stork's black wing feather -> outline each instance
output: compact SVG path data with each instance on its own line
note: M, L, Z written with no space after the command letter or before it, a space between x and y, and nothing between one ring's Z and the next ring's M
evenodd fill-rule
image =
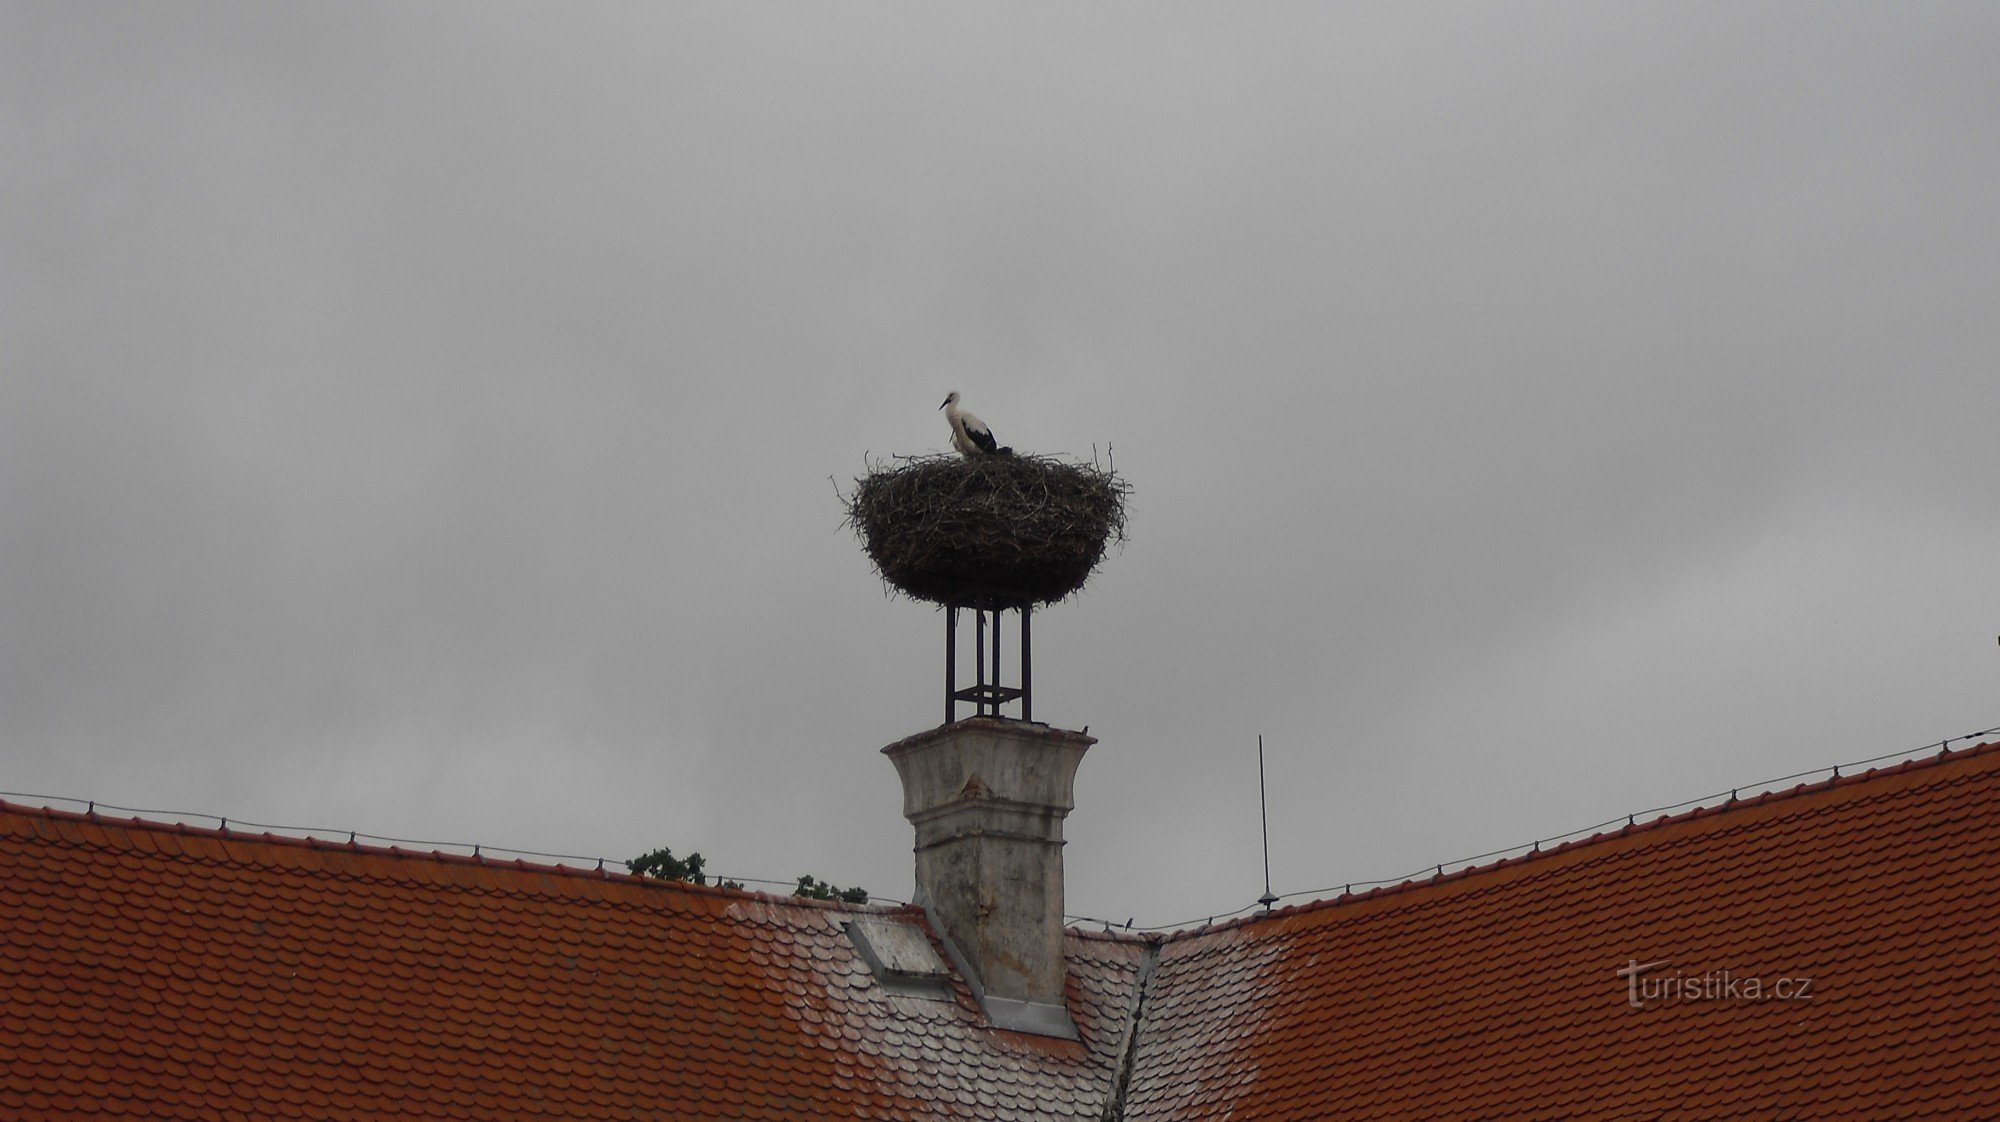
M990 429L983 426L975 427L968 425L965 430L968 438L983 451L990 454L996 452L997 442Z

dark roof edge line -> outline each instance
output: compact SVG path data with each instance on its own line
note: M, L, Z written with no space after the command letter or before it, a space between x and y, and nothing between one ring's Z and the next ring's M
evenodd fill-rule
M1139 1049L1146 1002L1155 972L1161 957L1163 940L1148 939L1143 949L1134 984L1134 993L1119 1049L1113 1081L1102 1116L1103 1122L1123 1122L1130 1085Z
M1484 864L1468 865L1422 879L1409 879L1359 892L1350 892L1208 924L1152 932L1171 942L1281 918L1403 894L1613 842L1642 833L1856 785L1923 770L1982 755L2000 753L2000 741L1986 741L1957 751L1947 748L1885 767L1841 775L1837 764L1830 778L1763 792L1743 799L1732 798L1713 806L1701 806L1641 822L1631 820L1623 827L1565 841L1558 845L1498 859ZM1092 932L1071 929L1073 934L1091 936Z
M95 812L76 812L0 799L0 813L17 813L25 816L100 827L115 827L206 838L224 842L267 844L280 847L403 860L428 860L445 864L574 878L595 882L623 883L727 899L869 914L917 913L918 909L906 904L855 904L746 889L734 889L647 877L600 867L594 869L449 852L374 845L320 838L206 827L134 817L122 818Z

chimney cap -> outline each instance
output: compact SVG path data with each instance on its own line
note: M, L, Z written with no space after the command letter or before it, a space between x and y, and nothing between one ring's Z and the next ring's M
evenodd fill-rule
M883 754L893 756L949 736L960 731L980 729L1029 735L1039 739L1074 742L1086 748L1097 743L1098 739L1083 732L1064 729L1043 723L1003 717L973 716L931 728L896 741L880 749Z

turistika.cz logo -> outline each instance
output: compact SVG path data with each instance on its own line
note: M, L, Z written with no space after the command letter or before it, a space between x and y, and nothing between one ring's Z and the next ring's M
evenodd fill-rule
M1710 1001L1757 1002L1776 1000L1810 1002L1813 997L1813 979L1805 977L1785 977L1772 980L1739 976L1726 969L1691 974L1678 970L1664 971L1672 965L1668 959L1645 963L1629 959L1626 965L1616 970L1616 975L1626 981L1628 1003L1634 1008L1683 1002Z

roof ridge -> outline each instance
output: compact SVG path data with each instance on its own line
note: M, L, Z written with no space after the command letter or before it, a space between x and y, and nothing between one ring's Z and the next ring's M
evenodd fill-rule
M1162 931L1166 941L1176 941L1256 924L1275 918L1294 916L1426 889L1613 842L1698 819L1706 819L1920 771L1986 755L2000 755L2000 741L1987 741L1954 751L1947 746L1934 753L1912 757L1892 765L1841 776L1840 765L1832 765L1829 779L1795 784L1789 788L1767 790L1746 798L1732 797L1715 806L1699 806L1639 823L1631 813L1625 826L1609 831L1599 831L1543 850L1536 841L1528 852L1502 857L1488 863L1463 866L1422 879L1413 878L1325 898L1197 926Z
M913 905L895 903L859 904L711 884L696 884L609 870L600 857L596 868L490 857L478 852L463 854L360 843L358 832L350 832L350 840L344 842L311 835L298 836L169 822L138 817L122 818L91 810L79 812L0 799L0 813L94 826L145 830L238 843L265 844L280 848L331 852L514 872L559 876L595 882L623 883L730 899L872 914L891 914L909 910Z
M1163 943L1172 933L1157 929L1124 929L1119 925L1103 926L1107 921L1066 914L1065 921L1078 921L1066 923L1065 929L1066 933L1080 938L1122 944ZM1098 928L1083 926L1092 923Z

